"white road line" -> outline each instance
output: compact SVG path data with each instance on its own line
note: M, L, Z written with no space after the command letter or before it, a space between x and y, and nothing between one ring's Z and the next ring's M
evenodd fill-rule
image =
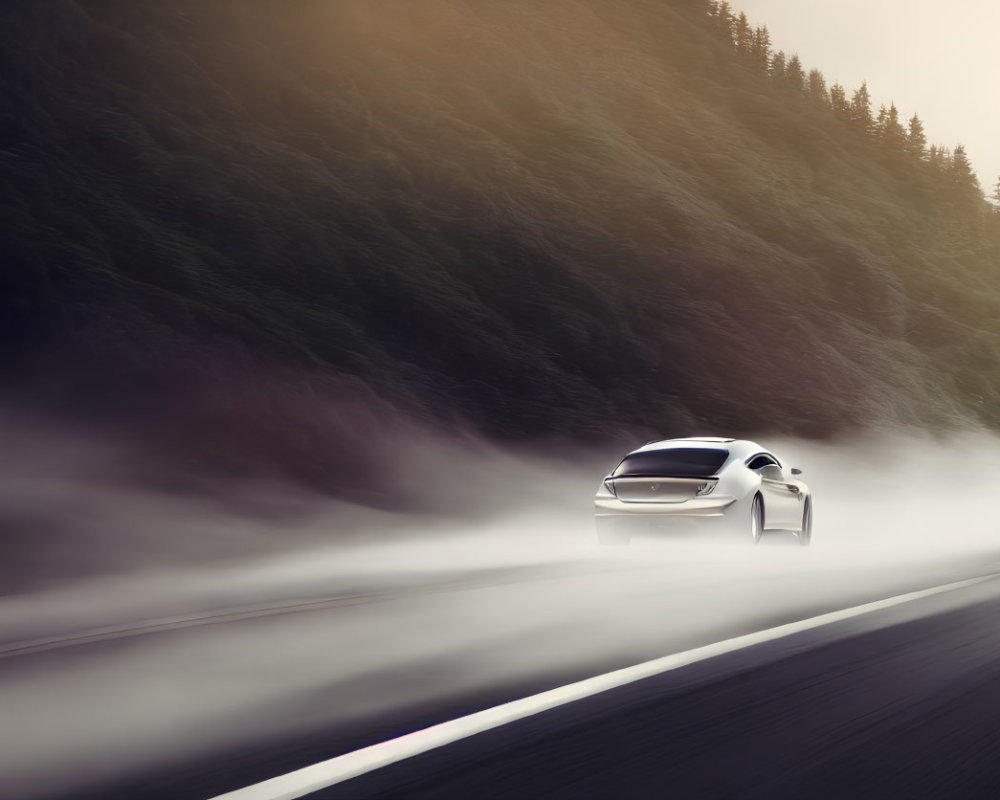
M969 586L1000 577L997 573L912 592L748 634L663 657L573 683L442 723L346 754L240 789L219 795L211 800L293 800L403 760L530 716L703 660L919 599Z

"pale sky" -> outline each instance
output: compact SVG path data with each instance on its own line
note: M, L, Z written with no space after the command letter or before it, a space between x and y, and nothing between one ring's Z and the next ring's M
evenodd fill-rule
M895 102L905 120L917 112L924 123L930 144L965 145L983 187L992 190L1000 176L1000 0L736 0L732 1L736 11L745 11L752 25L767 24L775 48L798 53L806 70L816 67L823 72L829 86L838 81L846 87L848 95L866 79L873 98L873 114L882 103Z

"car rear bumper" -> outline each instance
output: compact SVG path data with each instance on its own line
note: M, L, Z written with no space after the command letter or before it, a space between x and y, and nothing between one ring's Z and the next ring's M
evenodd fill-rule
M653 502L624 502L615 498L595 498L595 516L602 517L709 517L722 516L736 501L736 497L724 496L717 496L694 498L678 502L661 503Z

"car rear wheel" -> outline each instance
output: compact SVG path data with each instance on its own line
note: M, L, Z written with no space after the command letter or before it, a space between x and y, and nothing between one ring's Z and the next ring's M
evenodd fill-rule
M807 499L804 506L802 523L798 537L799 544L802 546L809 546L811 542L812 524L812 520L811 501Z
M759 544L763 535L764 525L764 511L763 500L759 494L754 497L751 508L751 533L753 544Z

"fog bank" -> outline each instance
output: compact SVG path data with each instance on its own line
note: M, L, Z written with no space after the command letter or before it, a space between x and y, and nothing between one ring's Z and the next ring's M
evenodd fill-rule
M776 536L755 548L746 540L704 542L645 535L627 548L601 549L594 541L590 502L597 483L621 451L513 453L470 438L425 438L410 463L425 467L413 480L434 488L435 501L418 514L375 511L287 483L196 478L196 487L138 479L129 467L138 452L53 429L48 433L11 426L1 464L5 567L13 573L0 598L0 704L4 709L0 788L16 797L47 797L191 758L318 729L366 730L367 723L425 705L504 695L771 625L998 568L998 539L990 488L1000 477L993 437L972 433L944 439L884 432L837 443L765 440L787 463L801 468L815 495L814 546L803 549Z

